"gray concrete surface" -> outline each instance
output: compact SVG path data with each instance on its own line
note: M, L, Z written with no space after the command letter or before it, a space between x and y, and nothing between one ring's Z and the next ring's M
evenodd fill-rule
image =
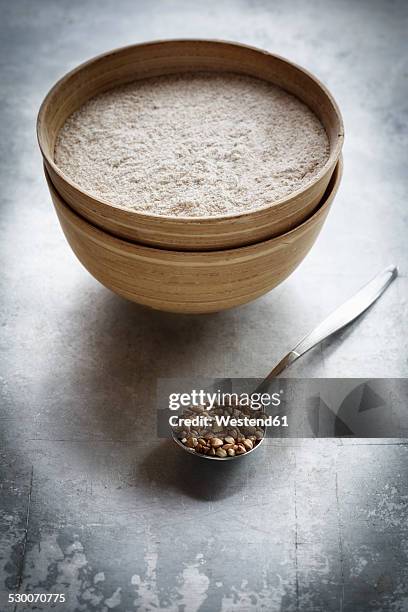
M379 440L268 441L260 451L235 467L198 465L155 436L154 390L157 376L262 376L276 360L327 313L385 265L399 263L402 276L363 320L292 367L290 376L407 377L407 215L406 210L407 76L405 36L408 26L406 2L373 2L221 0L200 3L176 1L18 1L1 3L1 255L3 264L1 302L0 510L0 611L15 610L6 602L9 592L64 592L68 600L53 609L79 611L177 610L184 612L272 611L408 611L407 445L403 441ZM340 191L318 243L299 269L279 288L249 306L217 315L193 317L162 314L139 308L109 293L81 268L65 241L50 202L35 139L35 117L42 98L57 78L80 62L107 49L140 41L170 37L206 37L238 40L281 53L311 70L328 85L342 109L346 126L345 171ZM17 611L35 608L21 603Z

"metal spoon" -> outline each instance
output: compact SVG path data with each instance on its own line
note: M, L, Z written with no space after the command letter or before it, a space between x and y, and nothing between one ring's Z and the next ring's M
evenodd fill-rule
M258 393L266 390L271 380L277 376L295 361L318 344L331 336L352 322L365 312L385 291L398 274L398 267L391 265L377 275L365 285L352 297L334 311L313 330L308 334L287 354L279 361L253 392ZM236 459L246 456L258 448L263 441L265 437L251 450L244 454L221 458L198 453L186 446L177 438L176 434L172 432L174 441L187 452L201 458L222 461Z

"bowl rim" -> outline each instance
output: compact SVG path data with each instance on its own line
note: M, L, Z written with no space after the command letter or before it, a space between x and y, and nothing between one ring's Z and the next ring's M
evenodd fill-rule
M60 206L81 223L85 225L96 235L102 234L106 242L111 244L111 248L117 249L119 245L125 248L129 255L136 248L139 256L152 254L163 255L171 259L186 254L199 263L204 260L208 263L208 259L220 257L221 255L250 253L263 246L268 246L288 238L314 222L331 204L338 190L343 173L343 159L341 154L328 184L328 185L317 209L304 221L287 232L278 235L249 245L204 251L178 250L172 250L150 246L127 240L95 225L71 208L55 187L44 164L44 171L51 196L54 192Z
M344 124L340 110L334 98L326 86L314 75L306 69L281 55L273 53L258 47L224 39L190 38L171 38L169 39L160 39L118 47L97 55L83 62L63 75L49 90L42 102L37 115L36 127L37 141L43 157L46 162L59 177L73 189L79 192L88 199L93 201L97 204L113 208L137 219L154 219L165 221L193 224L208 223L226 220L245 218L281 205L285 205L316 184L329 170L335 161L339 159L344 141ZM88 66L111 56L134 49L158 45L165 45L169 43L208 43L223 46L236 47L256 52L287 64L305 75L321 89L330 102L335 112L339 125L338 131L334 145L325 163L316 175L303 187L291 192L288 196L281 198L263 206L237 213L226 213L218 215L204 216L188 216L162 215L152 212L142 212L106 200L82 188L63 172L54 161L54 155L50 156L46 151L46 145L43 140L41 130L49 101L61 86L72 77ZM193 70L185 72L197 72Z

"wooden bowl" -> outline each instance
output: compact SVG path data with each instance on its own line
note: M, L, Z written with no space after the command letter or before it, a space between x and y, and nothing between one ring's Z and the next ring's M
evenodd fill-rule
M37 126L38 139L45 164L52 182L65 201L82 216L95 225L125 239L161 248L181 250L210 250L252 244L290 230L310 216L316 209L326 189L340 155L343 141L343 124L337 105L328 91L315 77L289 61L261 50L242 45L219 41L197 40L170 40L134 45L109 52L83 64L66 75L50 90L39 111ZM113 87L146 77L193 71L227 71L257 77L278 85L295 95L309 106L320 119L328 134L330 145L330 155L325 165L307 186L267 206L241 214L232 214L208 217L182 217L162 216L130 210L103 200L83 190L61 171L54 162L54 151L57 134L67 118L90 98Z
M218 251L200 252L163 250L135 244L113 236L94 226L74 212L63 200L47 177L52 198L63 230L72 249L86 269L101 283L116 293L134 302L160 310L183 313L206 313L218 311L249 302L272 289L285 279L301 262L317 238L338 188L342 172L342 163L340 159L323 200L318 210L309 219L289 232L268 240L250 246Z

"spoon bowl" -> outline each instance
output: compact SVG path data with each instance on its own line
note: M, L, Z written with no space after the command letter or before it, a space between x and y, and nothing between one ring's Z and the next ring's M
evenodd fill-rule
M185 451L192 455L194 455L199 458L203 459L221 461L228 461L238 459L246 456L257 450L264 441L266 436L266 429L265 429L263 438L251 449L242 454L232 456L222 457L212 456L197 452L193 449L189 447L182 443L172 429L172 437L175 443Z

